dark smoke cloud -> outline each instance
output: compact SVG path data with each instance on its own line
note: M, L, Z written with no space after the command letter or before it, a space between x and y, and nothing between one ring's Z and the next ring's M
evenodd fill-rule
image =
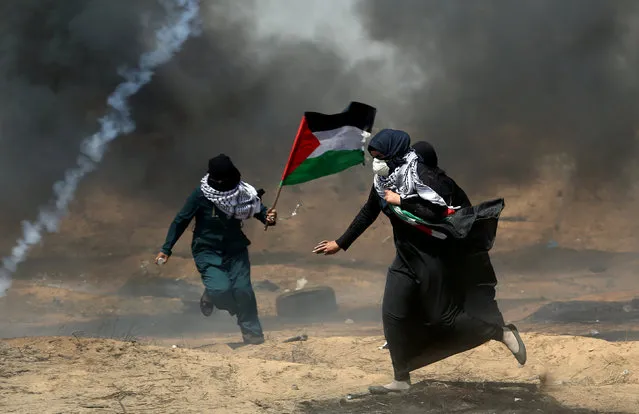
M345 71L342 59L334 52L317 44L278 43L276 47L248 42L240 45L237 39L243 30L241 25L234 35L222 30L191 41L179 57L160 71L158 83L142 92L136 99L136 116L143 130L158 133L158 144L162 148L148 148L156 154L148 157L145 165L140 164L140 158L131 159L141 171L152 171L143 187L151 190L156 180L175 189L196 183L206 169L206 158L220 151L230 153L248 178L264 177L263 185L275 186L285 162L302 112L306 110L341 111L351 99L367 99L359 93L365 89L357 73ZM259 62L255 47L269 51L265 61ZM233 43L227 45L224 36L231 36ZM120 142L124 150L128 152L128 143ZM160 171L156 165L165 165L166 171ZM137 143L144 147L147 143L142 139Z
M631 1L565 0L531 0L527 1L495 0L470 1L458 0L409 0L403 1L367 0L359 2L358 9L371 38L397 46L402 60L419 67L428 80L411 95L406 110L405 125L412 125L415 139L429 139L435 143L447 167L476 186L496 179L522 183L534 176L534 169L542 155L566 152L576 160L578 185L623 184L623 169L635 163L639 100L639 64L636 44L639 39L639 3Z
M398 56L386 55L383 59L398 59L397 66L417 66L426 77L425 85L396 99L405 77L399 70L391 83L380 72L381 62L363 62L351 68L331 45L285 37L255 39L253 2L203 1L203 34L188 41L180 54L159 70L154 80L132 100L137 132L114 141L101 169L82 187L101 186L129 195L142 196L178 204L204 172L208 158L223 150L233 156L246 178L270 189L277 181L303 110L338 111L351 100L362 100L379 108L377 125L411 129L414 138L435 141L445 167L474 189L498 179L521 183L534 177L534 169L543 155L566 151L576 159L580 183L597 185L622 181L622 170L635 161L635 120L639 101L637 52L636 2L566 1L373 1L359 2L360 17L372 38L396 46ZM51 185L75 160L80 140L97 129L96 119L102 114L106 97L121 80L116 71L121 64L135 65L139 55L149 47L149 36L165 16L158 0L67 0L26 0L0 3L0 10L7 18L0 25L0 220L13 223L34 216L36 207L51 196ZM361 182L350 183L359 173L344 173L345 187L369 185L368 170L361 171ZM382 78L398 89L385 87Z
M351 100L363 100L376 106L375 90L364 87L371 65L362 64L347 70L342 58L327 45L294 39L255 39L253 35L252 2L202 1L203 34L188 40L182 52L158 71L154 80L132 100L133 114L138 127L135 133L114 141L101 168L83 187L95 185L133 195L157 198L179 204L205 171L208 158L221 151L229 152L249 179L261 177L261 184L269 188L277 183L301 115L304 110L339 111ZM7 18L0 27L2 57L0 68L2 127L0 159L0 217L15 219L31 218L37 205L50 198L52 184L75 160L80 140L97 129L96 120L103 111L106 97L120 81L116 68L123 64L134 65L139 55L146 50L151 32L164 16L160 4L154 0L67 0L26 0L0 4L0 10Z
M133 65L144 46L145 26L139 23L144 12L151 20L162 11L155 2L147 0L132 2L124 0L102 1L69 0L62 2L54 0L26 0L18 2L0 2L0 13L6 17L0 25L0 158L0 203L4 217L31 218L37 205L51 198L51 184L62 177L63 170L74 165L81 139L97 130L97 118L111 89L121 81L116 71L120 65Z

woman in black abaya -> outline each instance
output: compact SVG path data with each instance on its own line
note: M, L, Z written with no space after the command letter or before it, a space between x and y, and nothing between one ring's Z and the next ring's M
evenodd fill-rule
M384 331L390 353L394 371L394 380L389 384L371 388L371 392L380 393L403 391L410 389L410 372L455 354L469 350L492 339L504 342L520 361L525 362L525 349L517 331L467 316L461 305L464 297L449 284L450 278L446 277L443 259L447 251L447 243L422 228L408 224L392 211L394 205L406 210L419 205L421 217L431 220L440 220L452 211L445 199L446 188L429 171L410 146L410 137L403 131L384 129L371 140L368 149L374 160L375 180L367 201L344 234L335 241L323 241L314 248L315 253L329 255L348 248L376 219L381 211L389 217L393 228L396 256L388 271L382 307Z

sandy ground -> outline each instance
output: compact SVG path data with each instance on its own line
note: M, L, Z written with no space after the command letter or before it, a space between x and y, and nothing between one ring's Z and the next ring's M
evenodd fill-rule
M7 413L109 413L117 412L190 413L210 412L229 413L285 413L298 411L302 401L343 397L347 394L365 391L365 386L389 380L389 354L376 348L382 343L382 337L346 337L312 338L305 342L282 344L276 334L265 345L242 347L234 350L222 341L194 349L172 348L102 339L63 337L39 337L5 340L0 346L0 404ZM528 334L524 336L530 350L529 362L521 369L501 344L491 343L418 371L413 380L461 381L478 384L493 381L536 385L568 407L585 407L606 412L635 412L639 404L639 377L635 371L639 365L639 343L610 343L596 339Z
M186 278L194 290L186 302L176 297L144 296L122 293L125 283L88 284L80 281L59 283L50 280L18 281L8 296L0 300L0 331L3 337L28 336L0 341L0 408L10 413L193 413L208 412L231 413L409 413L410 404L402 399L340 402L347 394L365 392L366 386L390 380L390 362L387 352L377 349L383 342L378 306L383 288L383 273L375 270L342 270L337 266L315 267L272 265L256 265L255 282L269 280L282 285L279 292L257 291L268 342L262 346L238 347L239 335L231 317L221 312L208 319L185 307L196 299L200 288L193 276ZM602 412L637 412L639 388L636 370L639 365L639 342L612 342L579 336L553 336L549 332L585 335L590 331L631 332L638 324L618 320L594 322L594 315L584 324L531 323L526 318L551 300L577 299L603 301L631 300L637 291L619 291L587 272L563 271L573 276L536 281L523 275L506 277L498 296L507 320L518 322L529 349L529 363L521 369L500 343L492 343L415 372L414 381L437 381L417 389L415 396L431 404L443 400L442 407L432 413L450 413L451 395L467 395L463 401L472 408L455 407L455 412L483 412L468 402L486 398L489 412L532 412L538 399L549 397L570 410L581 407ZM334 320L315 323L280 322L275 316L274 302L281 289L292 288L301 276L311 285L327 284L335 287L341 310ZM498 403L497 392L486 390L490 381L505 382L503 399L516 406ZM150 284L142 284L143 291L168 279L167 270L147 276ZM309 335L309 341L284 345L281 340L304 332ZM458 381L471 388L457 389L458 385L440 385L445 381ZM618 271L615 283L625 285L625 273ZM172 264L177 268L189 266L187 258ZM550 405L541 412L559 412L559 405ZM534 386L532 393L520 387ZM589 293L601 287L602 293Z
M88 284L81 281L19 280L7 297L0 299L0 331L3 337L21 337L0 341L0 405L6 413L191 413L208 412L231 413L409 413L410 403L401 398L389 401L382 399L340 402L348 393L364 393L367 386L390 380L390 363L387 351L377 349L383 342L378 306L383 288L383 273L378 270L345 269L331 264L325 267L311 266L255 265L255 283L268 280L282 286L278 292L258 290L258 300L268 342L260 346L241 347L233 319L221 311L206 319L177 297L163 297L162 281L171 281L168 270L151 269L140 286L147 296L121 290L130 285L130 278L118 283ZM548 332L586 335L590 330L633 332L637 320L628 322L616 315L606 322L602 313L584 316L585 324L533 323L528 317L552 300L594 300L604 304L633 299L638 292L630 290L618 291L588 273L587 269L555 269L565 277L547 276L545 283L535 274L508 272L498 297L507 320L516 321L529 348L529 362L521 369L501 344L491 343L416 372L413 378L418 384L413 407L443 401L436 413L451 412L451 395L466 395L454 412L483 412L471 402L487 398L487 412L561 412L578 408L610 412L634 413L639 405L639 342L612 342L580 336L552 335ZM310 285L327 284L335 287L341 311L333 318L318 322L284 322L275 317L275 297L303 276ZM621 272L631 264L615 259L619 264L611 267L617 284L630 285L631 272ZM194 290L180 290L191 301L196 300L200 287L193 275L185 279ZM283 344L281 340L303 333L309 335L309 341ZM177 270L191 266L186 258L172 263ZM553 398L556 405L536 407L543 398ZM489 390L491 382L500 382L502 391ZM600 285L602 292L576 296L580 292L596 291ZM514 260L519 263L530 256L519 256ZM567 258L558 261L563 266L570 264ZM502 256L506 264L512 257Z
M186 233L168 264L160 269L150 264L181 199L173 206L157 205L145 200L114 197L107 187L82 195L58 234L48 236L21 267L11 290L0 303L0 360L0 413L298 413L527 412L561 412L579 407L602 412L639 412L639 342L612 342L586 337L590 332L615 333L616 340L639 338L637 320L626 320L623 312L609 316L601 305L577 323L531 320L529 316L551 302L585 300L610 303L639 297L636 271L639 261L638 223L624 219L638 208L632 195L627 203L575 197L566 193L567 186L551 169L541 175L552 178L523 188L496 189L495 194L473 195L473 199L487 199L497 195L506 197L507 207L492 257L499 275L498 299L506 318L520 326L529 349L529 363L521 369L500 343L492 343L415 372L416 393L398 398L342 402L346 394L365 391L367 386L391 379L388 352L377 349L383 342L379 311L386 267L394 254L388 221L382 218L347 253L328 258L309 255L315 241L339 236L366 197L367 187L347 193L335 190L345 178L334 177L284 192L280 205L283 221L266 234L256 222L244 228L252 239L253 282L273 282L279 291L258 290L258 303L267 335L266 345L238 348L239 335L232 319L223 313L207 319L197 313L195 304L202 287L189 254L190 234ZM287 289L294 289L301 278L310 286L329 285L335 289L341 311L332 319L314 323L283 322L275 316L275 298ZM307 342L283 344L282 339L304 332L310 336ZM11 248L14 235L0 239L3 251ZM289 217L294 205L302 201L297 217ZM446 405L458 397L460 405L453 408ZM490 382L499 382L498 390L490 391ZM490 408L479 401L498 404Z

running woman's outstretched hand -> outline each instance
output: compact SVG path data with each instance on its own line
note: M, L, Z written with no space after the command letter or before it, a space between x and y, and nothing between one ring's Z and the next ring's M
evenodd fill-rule
M333 255L341 250L340 246L334 241L329 241L323 240L313 249L313 253L318 254L329 255Z

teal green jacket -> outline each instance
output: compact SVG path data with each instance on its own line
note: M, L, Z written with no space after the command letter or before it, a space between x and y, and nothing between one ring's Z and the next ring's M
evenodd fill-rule
M230 218L205 197L202 191L198 186L188 198L170 226L165 242L161 249L164 254L171 255L173 247L189 225L193 218L195 218L195 225L191 248L194 256L203 251L215 251L221 255L238 253L250 245L250 241L242 231L242 221L234 218ZM255 217L266 225L267 209L263 204L261 210Z

